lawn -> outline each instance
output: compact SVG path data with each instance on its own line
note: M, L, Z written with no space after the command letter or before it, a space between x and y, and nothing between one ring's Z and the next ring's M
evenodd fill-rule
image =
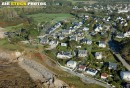
M21 50L21 46L20 48L18 44L17 45L15 44L10 44L7 39L1 39L0 42L0 48L3 49L14 51L17 50Z
M23 27L23 23L22 23L20 24L19 24L15 26L11 26L5 27L5 30L8 31L14 31L18 30Z
M61 21L67 19L73 18L74 17L70 14L52 14L38 13L40 14L27 15L27 17L32 17L34 20L35 21L39 23L44 22L51 22L52 24L58 22L56 21Z

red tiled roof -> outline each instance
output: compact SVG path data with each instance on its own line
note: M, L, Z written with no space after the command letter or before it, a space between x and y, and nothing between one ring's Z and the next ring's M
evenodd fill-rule
M87 66L80 65L79 68L82 69L83 69Z
M108 75L109 74L103 73L102 72L101 76L107 77Z

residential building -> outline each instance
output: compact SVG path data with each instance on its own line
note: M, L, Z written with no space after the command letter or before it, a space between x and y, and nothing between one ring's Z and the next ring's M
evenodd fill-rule
M130 71L121 71L120 74L121 78L126 81L130 81Z
M71 30L68 30L64 29L63 31L62 29L62 34L66 35L71 34Z
M108 69L112 69L116 70L117 68L117 64L116 63L108 62Z
M57 54L57 58L63 59L67 59L72 58L72 56L71 52L66 52L62 51Z
M119 38L124 38L124 34L117 34L116 37Z
M95 58L98 59L102 59L103 58L102 53L103 52L96 52L95 54Z
M88 27L84 27L83 29L84 31L88 31L90 29Z
M102 41L99 41L99 47L105 48L106 47L106 43Z
M48 44L48 38L44 37L42 38L40 38L40 43L43 44Z
M92 40L87 40L87 44L90 45L92 44Z
M49 28L46 32L46 34L50 34L51 33L61 26L61 25L60 21L59 23L56 23L53 27Z
M65 46L66 48L67 44L68 43L61 43L61 46Z
M94 69L88 68L86 71L87 74L94 76L96 75L98 71Z
M130 31L129 31L125 33L124 32L124 37L130 37Z
M84 57L89 56L87 54L87 50L78 50L78 57Z
M79 71L85 71L86 70L86 66L82 65L79 65L78 68Z
M77 36L70 36L70 42L72 40L77 41Z
M51 40L49 43L50 46L57 46L59 42L55 40Z
M73 69L76 68L77 64L77 62L75 61L69 60L71 61L68 61L66 65L68 65L66 66Z
M102 73L101 75L101 79L106 79L108 76L108 74L106 73Z
M103 29L100 25L98 26L94 29L96 31L94 32L99 32Z
M65 37L66 36L60 35L59 38L59 40L63 40Z

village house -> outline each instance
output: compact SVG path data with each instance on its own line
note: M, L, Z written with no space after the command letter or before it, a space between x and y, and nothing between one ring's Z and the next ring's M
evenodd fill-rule
M108 76L108 74L106 73L102 73L101 75L101 79L106 79Z
M98 59L102 59L103 58L102 53L103 52L96 52L95 54L95 58Z
M46 34L50 34L51 33L61 26L61 25L60 21L59 23L56 23L53 27L49 28L46 32Z
M72 56L71 52L66 52L62 51L57 54L57 58L63 59L67 59L72 58Z
M92 41L91 40L87 40L87 44L90 45L92 44Z
M79 65L78 68L79 71L85 71L86 70L86 66L82 65Z
M83 30L84 31L88 31L90 29L88 27L84 27Z
M94 76L96 75L98 71L94 69L89 68L85 71L86 73L87 74Z
M78 50L78 57L84 57L89 56L87 54L87 50Z
M71 60L67 62L66 66L73 69L76 68L77 64L77 63L78 62L74 61Z
M103 41L99 41L99 47L105 48L106 47L106 43Z
M49 43L50 46L56 47L57 46L59 42L56 40L51 40Z
M48 42L48 38L44 37L42 38L40 38L40 43L43 44L48 44L49 40Z
M71 30L63 29L62 32L62 34L66 35L71 34Z
M63 46L67 47L67 43L61 43L61 46Z
M70 36L70 42L72 40L77 41L77 36Z
M103 28L102 29L101 25L97 26L94 30L96 31L94 32L100 32Z
M83 44L87 44L87 40L88 39L84 38L80 40L80 43Z
M64 35L59 35L59 40L62 40L66 37Z
M130 71L121 71L120 74L121 78L126 81L130 81Z
M124 34L120 34L122 33L118 34L117 33L116 38L124 38Z
M112 69L116 70L117 68L117 64L116 63L108 62L107 65L108 65L108 69Z
M130 37L130 31L129 31L125 33L124 32L124 37Z

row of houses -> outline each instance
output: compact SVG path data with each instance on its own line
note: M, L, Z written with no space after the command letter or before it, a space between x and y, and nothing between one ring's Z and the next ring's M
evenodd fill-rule
M46 32L46 34L50 34L51 33L57 29L61 26L61 23L60 22L56 23L53 27L49 28Z
M87 50L78 50L77 52L73 52L68 51L69 52L65 51L67 52L63 51L61 51L57 53L57 58L62 59L68 59L72 58L74 55L80 57L83 58L83 57L87 57L88 55ZM94 55L97 60L101 60L103 57L103 56L102 52L96 52ZM75 54L73 55L72 53L73 53ZM77 54L78 55L76 55L76 54Z
M125 33L120 33L115 36L118 38L126 38L130 37L130 31L129 31Z
M75 61L70 60L70 62L69 60L66 64L66 66L72 69L73 69L77 68L77 70L83 72L83 73L88 75L95 76L98 72L98 70L96 69L90 68L84 65L81 65L79 64ZM104 66L105 65L109 68L107 69L111 69L116 70L117 68L117 64L116 63L108 62L107 61L107 65L105 62ZM106 73L102 73L101 76L102 79L106 79L108 76L108 74ZM127 76L123 77L123 78L127 78L125 77ZM124 74L126 73L121 73ZM130 79L129 78L129 80L130 80Z
M59 42L57 40L53 40L49 41L47 37L43 37L45 38L40 38L40 43L43 44L49 44L50 46L56 44L54 45L58 45ZM79 41L82 45L83 44L91 45L93 41L89 39L83 38L84 39L80 39ZM107 46L106 42L102 41L99 41L98 44L99 47L104 48ZM77 36L73 36L73 35L69 37L69 40L72 41L73 40L78 42ZM61 43L61 46L67 46L69 44L65 43ZM60 40L65 38L66 37L63 38L59 37Z

